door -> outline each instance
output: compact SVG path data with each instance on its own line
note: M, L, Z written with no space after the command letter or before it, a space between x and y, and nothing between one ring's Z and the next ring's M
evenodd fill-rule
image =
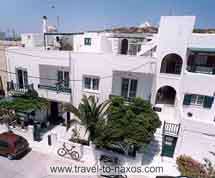
M127 39L123 39L121 43L121 54L122 54L126 55L128 51L128 40Z
M17 72L17 83L19 88L26 88L28 84L28 76L27 71L19 69L18 68L16 74Z
M164 136L163 140L164 144L163 142L162 152L162 156L173 157L174 155L174 153L177 141L177 138L169 136Z
M58 121L58 113L59 115L58 103L56 102L51 102L51 115L50 120L51 124L56 124Z
M22 70L17 70L17 77L18 81L17 79L18 83L17 83L19 88L24 88L24 81L23 77Z

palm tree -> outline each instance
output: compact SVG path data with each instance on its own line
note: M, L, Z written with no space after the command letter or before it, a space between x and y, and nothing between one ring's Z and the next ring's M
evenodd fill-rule
M65 104L64 107L64 111L71 112L75 115L86 128L86 132L89 131L90 135L89 134L90 140L93 140L95 137L95 131L97 123L102 120L106 117L107 111L109 107L109 101L107 101L100 103L99 102L94 96L90 96L88 97L84 95L77 109L73 104Z

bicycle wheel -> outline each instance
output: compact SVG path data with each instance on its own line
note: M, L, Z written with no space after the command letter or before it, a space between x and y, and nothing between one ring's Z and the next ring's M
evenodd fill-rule
M59 148L57 152L58 155L62 157L66 155L66 153L65 149L61 148Z
M72 159L77 160L79 160L79 156L80 157L78 152L76 151L72 151L71 154Z

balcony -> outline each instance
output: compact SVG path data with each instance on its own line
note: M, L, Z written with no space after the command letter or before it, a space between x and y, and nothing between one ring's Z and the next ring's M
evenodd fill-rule
M10 95L16 95L18 96L23 95L30 90L33 89L33 84L26 85L20 86L19 84L15 83L12 81L8 82L7 83L7 90Z
M215 67L211 66L202 66L198 65L200 66L196 65L192 65L194 66L187 66L187 70L190 72L199 73L208 74L215 75Z
M178 136L180 129L180 124L176 124L165 122L167 121L164 121L163 130L163 135L173 136L174 137L178 137Z
M65 87L61 85L54 85L56 86L50 85L43 85L39 84L38 87L40 89L48 90L57 92L58 93L62 92L65 93L69 93L69 95L72 91L71 88Z
M205 49L193 48L189 50L191 51L190 52L187 63L187 71L195 73L199 73L206 74L214 75L215 73L215 50L213 49Z

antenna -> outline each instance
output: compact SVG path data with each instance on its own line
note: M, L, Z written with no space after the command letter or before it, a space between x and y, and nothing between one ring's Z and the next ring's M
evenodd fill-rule
M173 10L172 7L169 11L169 16L173 16Z
M60 27L60 16L57 16L56 19L56 24L57 30L59 33L60 29L59 31ZM49 7L52 7L50 8L56 10L56 5L53 4Z
M57 16L57 31L60 32L60 16Z

